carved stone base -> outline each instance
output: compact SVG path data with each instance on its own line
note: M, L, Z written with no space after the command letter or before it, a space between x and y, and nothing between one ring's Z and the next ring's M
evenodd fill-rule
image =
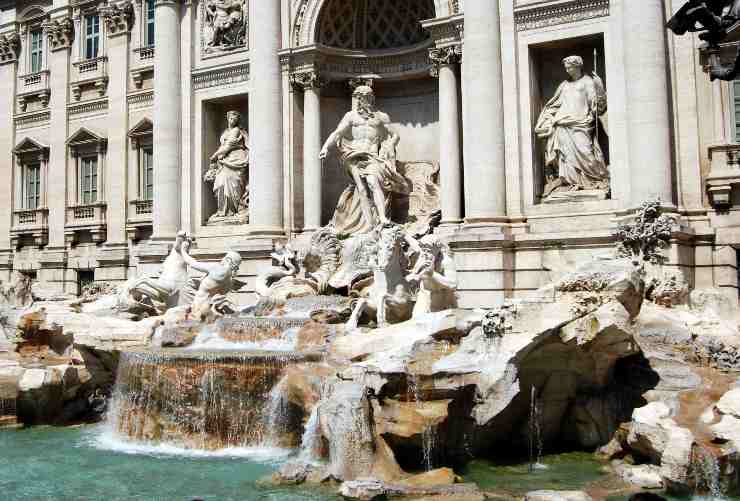
M575 190L571 191L558 191L554 192L542 200L542 203L549 204L563 203L578 202L600 200L606 200L609 194L608 190Z
M239 214L230 216L223 216L216 214L212 215L209 219L207 225L213 226L226 225L243 225L249 223L249 219L248 214L244 213Z

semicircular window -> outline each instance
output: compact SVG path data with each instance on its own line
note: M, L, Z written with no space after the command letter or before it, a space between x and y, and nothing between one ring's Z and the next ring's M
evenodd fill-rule
M377 50L403 47L419 43L429 38L429 34L421 27L420 21L436 17L433 0L328 0L321 13L317 41L323 45L345 49L362 50Z

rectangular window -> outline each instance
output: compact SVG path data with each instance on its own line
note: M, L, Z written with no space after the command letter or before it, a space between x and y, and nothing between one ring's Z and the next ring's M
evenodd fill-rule
M98 15L87 15L85 18L85 59L93 59L98 57L100 40L100 19Z
M30 72L33 73L40 72L43 67L43 35L42 30L33 30L30 34Z
M80 160L80 170L79 174L80 186L80 203L85 204L91 204L97 202L97 183L98 179L97 164L97 157L85 157Z
M33 164L26 164L24 171L24 187L25 209L37 209L40 203L41 165L38 163Z
M142 181L142 194L141 198L144 200L153 200L153 187L154 183L153 172L154 169L153 164L153 150L150 148L145 148L143 152L142 173L141 177Z
M150 47L154 45L155 41L154 37L155 21L155 10L154 6L155 0L146 0L146 35L145 39L146 45Z

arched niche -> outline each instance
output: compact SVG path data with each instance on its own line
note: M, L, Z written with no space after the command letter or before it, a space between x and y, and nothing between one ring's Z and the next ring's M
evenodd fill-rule
M322 14L325 8L336 2L348 4L357 4L361 7L365 0L297 0L294 5L291 38L290 42L292 47L299 47L314 44L319 38L319 33L321 29ZM420 10L432 12L426 19L446 17L461 12L462 0L425 0ZM415 10L417 0L390 1L366 0L369 5L377 4L377 10L385 10L385 5L379 4L395 4L391 7ZM431 5L431 11L426 8L426 4Z

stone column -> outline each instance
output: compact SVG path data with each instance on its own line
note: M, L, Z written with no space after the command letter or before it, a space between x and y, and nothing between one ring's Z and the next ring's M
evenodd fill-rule
M106 186L104 192L107 205L107 245L127 244L126 229L127 195L128 140L127 133L129 128L128 115L127 92L129 61L129 36L133 21L133 10L112 6L101 7L101 14L105 22L108 36L107 54L109 62L108 67L108 118L109 128L105 178Z
M440 49L432 49L429 54L433 64L432 75L439 79L439 128L441 205L442 213L442 224L456 225L462 222L462 184L461 155L459 93L457 67L460 61L461 47L448 47Z
M322 162L319 157L321 146L321 110L320 105L321 93L320 89L323 83L318 74L314 71L291 74L291 81L295 87L303 90L304 99L303 136L303 175L304 183L303 187L304 213L304 231L314 231L322 226L322 205L323 197L322 193L323 177Z
M672 124L669 113L668 79L667 72L665 16L662 0L626 0L622 5L624 52L624 69L626 80L628 153L631 184L631 206L636 207L644 201L658 197L668 206L674 205L672 178L671 130Z
M0 184L0 206L6 209L0 220L0 252L11 252L10 230L12 225L12 210L17 208L14 203L14 191L20 184L18 179L14 174L15 159L12 151L14 147L14 112L17 75L18 57L20 50L20 38L17 33L14 32L0 36L0 130L6 131L0 137L0 152L4 156L0 164L0 174L6 182Z
M154 172L153 240L172 240L180 229L180 194L182 188L180 179L181 111L180 86L180 0L155 0L155 56L153 140Z
M250 74L249 113L249 131L251 139L250 162L250 233L260 235L284 235L283 220L283 187L282 116L282 75L278 52L281 46L281 1L250 0L249 6L250 18L258 21L250 23Z
M466 0L464 16L465 20L463 66L463 93L465 144L465 193L466 221L471 224L504 222L506 217L505 146L503 95L503 82L501 60L501 38L499 0Z
M99 8L101 15L105 22L108 39L107 51L108 61L108 121L110 125L105 162L99 161L99 165L105 165L105 189L101 191L105 194L106 208L106 245L98 251L98 266L95 271L95 279L113 282L126 281L129 259L126 226L128 206L128 135L129 125L127 92L128 88L129 50L130 33L133 23L133 5L128 3L120 6L110 5Z
M74 23L70 17L61 17L45 24L44 28L48 38L49 55L48 66L50 73L50 115L49 140L50 152L45 186L41 185L47 196L49 234L47 247L39 260L41 267L39 279L48 288L62 292L74 292L76 288L76 272L66 269L67 259L65 244L65 232L67 197L67 149L66 142L69 135L67 115L67 106L69 101L70 57L71 48L74 37Z

